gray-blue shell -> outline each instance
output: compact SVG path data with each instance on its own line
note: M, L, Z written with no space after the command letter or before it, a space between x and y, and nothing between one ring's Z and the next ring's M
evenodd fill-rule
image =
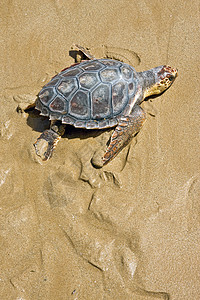
M90 129L97 128L104 128L116 126L121 115L125 114L126 110L134 97L138 87L138 79L137 74L133 67L124 63L115 60L107 59L96 59L94 60L86 61L72 66L62 71L57 75L47 84L41 90L36 101L36 108L41 111L41 115L49 116L51 120L60 120L65 124L71 124L76 127L86 128Z

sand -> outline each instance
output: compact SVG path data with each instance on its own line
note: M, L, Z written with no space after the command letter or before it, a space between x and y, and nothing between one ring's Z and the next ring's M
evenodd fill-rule
M200 217L199 132L199 45L199 1L134 1L119 0L115 1L35 0L0 1L0 63L1 67L0 94L0 200L1 256L0 299L51 299L127 299L144 300L149 299L200 300ZM25 113L23 109L35 100L38 92L56 73L75 62L70 47L75 43L88 47L97 58L108 55L119 58L118 53L121 49L139 72L165 63L179 69L179 75L171 88L148 105L143 102L143 108L149 111L145 125L135 139L109 164L101 169L95 169L90 162L95 152L104 145L110 135L109 131L90 133L83 130L70 130L59 143L51 160L45 163L35 156L33 144L42 130L48 126L48 119Z

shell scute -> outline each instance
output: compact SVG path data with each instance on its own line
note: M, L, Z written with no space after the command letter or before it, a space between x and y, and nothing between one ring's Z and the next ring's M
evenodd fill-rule
M65 69L62 73L61 71L61 76L64 77L75 76L83 72L82 70L77 67L75 67L72 69L69 68Z
M41 107L41 115L45 116L49 116L49 110L45 107Z
M90 105L89 104L88 93L83 91L77 91L71 99L69 105L69 114L77 118L78 119L86 118L86 119L90 117L89 110Z
M110 106L111 106L110 102L110 88L108 85L104 84L101 84L96 87L92 93L92 118L95 119L99 119L104 118L111 115L111 111Z
M58 92L59 92L66 98L67 98L79 88L78 83L76 79L77 78L67 78L63 80L62 80L60 84L59 83L57 90L58 88Z
M130 80L132 78L133 72L133 71L129 66L123 65L121 68L122 77L127 80Z
M59 78L54 77L50 82L45 85L45 87L51 86L49 87L56 86L59 81Z
M132 82L128 84L128 91L129 95L133 93L135 88L135 86L133 82Z
M93 61L89 61L89 62L82 63L81 68L86 71L96 71L101 69L105 66L103 65L99 62L96 60Z
M78 120L74 123L74 127L78 128L82 128L87 127L85 126L86 122L87 121L82 120Z
M75 121L73 117L72 119L72 117L68 115L64 115L63 117L62 115L62 123L65 124L74 125Z
M121 111L122 111L123 107L127 104L128 100L127 94L127 90L124 82L122 81L120 81L113 85L112 90L112 98L113 110L115 114L116 114Z
M98 83L99 79L96 73L94 73L84 72L83 74L79 76L79 78L80 86L87 89L91 89L92 88Z
M67 112L66 107L66 101L64 101L61 97L57 96L56 96L52 102L51 102L49 106L52 111L55 112L62 113L62 114Z
M49 88L43 89L39 94L39 98L42 104L46 105L54 98L56 94L55 93L54 88L50 87Z
M108 68L100 72L100 76L102 81L105 83L114 81L118 79L119 78L119 74L117 69L112 68Z
M87 122L86 125L86 129L93 129L98 127L98 123L96 120L96 122L92 120L91 120Z
M107 59L101 59L101 61L105 66L110 67L119 67L123 64L120 62L115 60Z

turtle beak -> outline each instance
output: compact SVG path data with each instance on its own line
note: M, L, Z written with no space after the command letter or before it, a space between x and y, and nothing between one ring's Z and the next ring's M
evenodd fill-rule
M168 67L172 70L170 70L171 74L174 78L175 79L178 75L178 69L174 68L172 68Z
M172 69L174 70L174 74L173 74L175 78L178 77L178 69Z
M163 79L162 76L166 77L165 76L172 82L173 82L178 75L178 69L170 67L169 65L165 65L160 67L162 67L162 68L158 74L161 75L161 79Z

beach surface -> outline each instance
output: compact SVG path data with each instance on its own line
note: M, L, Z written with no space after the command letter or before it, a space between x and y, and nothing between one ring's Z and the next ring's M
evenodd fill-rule
M0 2L0 63L1 67L0 80L0 225L1 256L0 299L47 300L89 299L116 300L126 299L143 300L165 299L176 300L200 300L200 203L199 108L200 49L199 36L199 1L133 1L122 0L112 1L15 0ZM67 127L66 133L57 146L51 159L44 163L35 153L33 144L44 129L48 128L49 120L33 111L25 112L25 108L34 102L43 85L64 68L74 63L74 43L87 47L96 58L108 57L128 61L138 72L166 64L178 69L178 76L171 88L161 95L141 105L147 113L147 120L141 131L132 141L112 162L100 169L94 168L90 161L106 144L113 130L89 131Z

